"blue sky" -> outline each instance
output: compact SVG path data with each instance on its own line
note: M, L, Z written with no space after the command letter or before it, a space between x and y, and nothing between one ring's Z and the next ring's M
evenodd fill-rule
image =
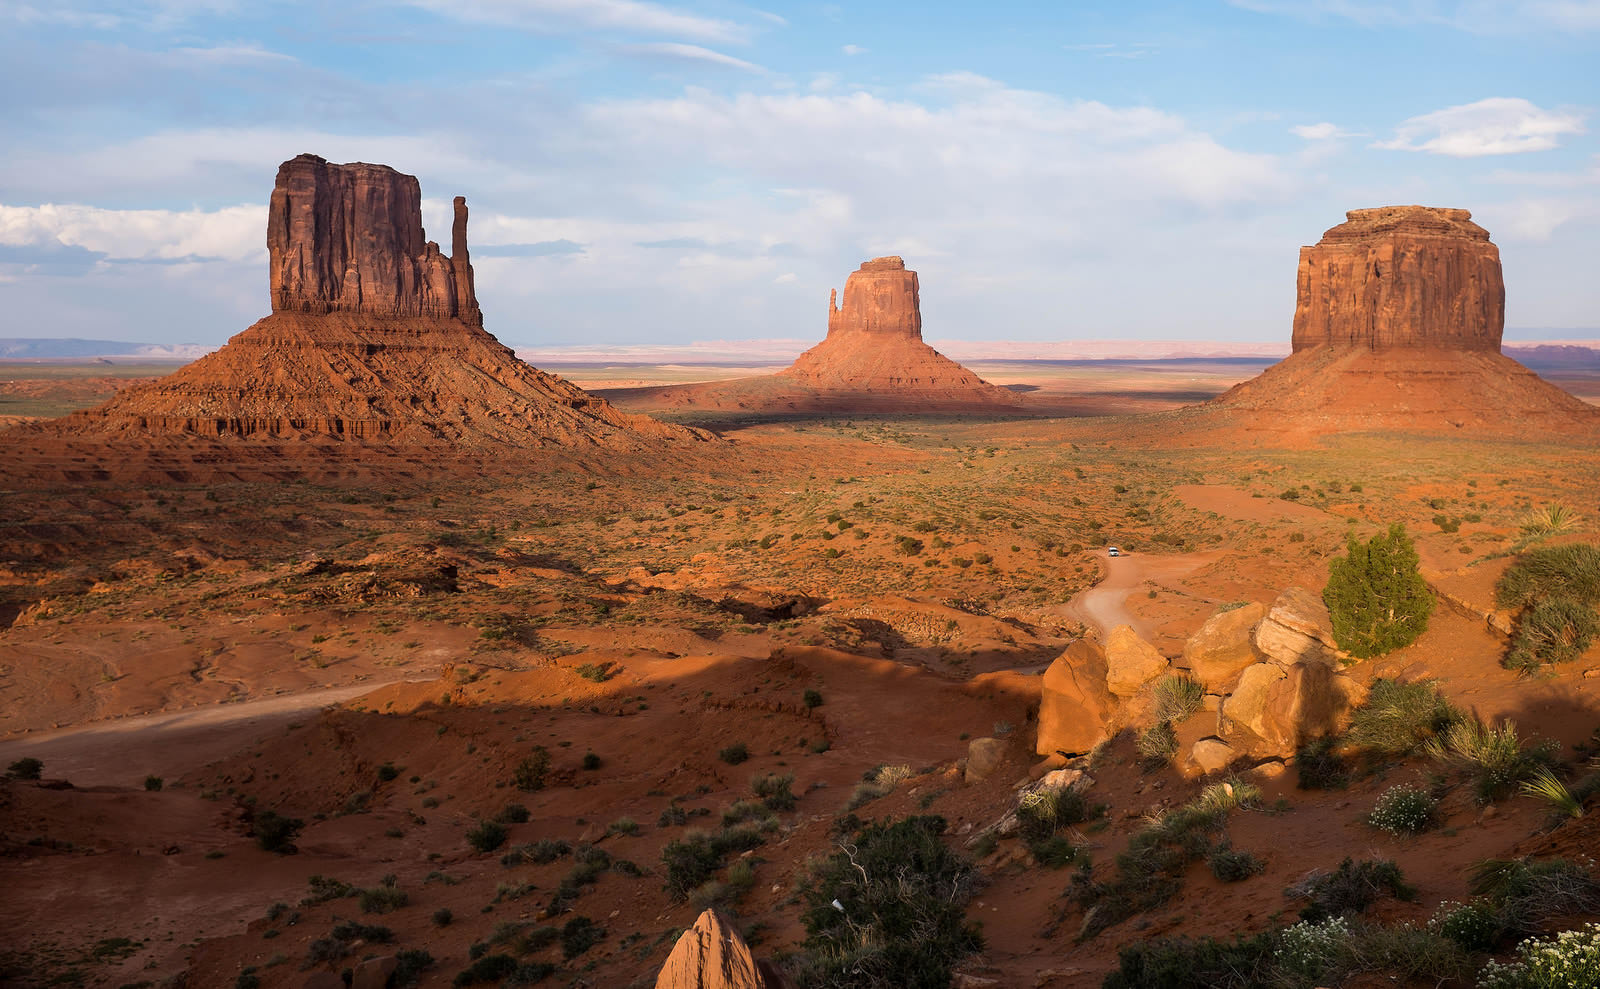
M619 0L450 0L322 5L191 0L0 2L0 286L0 334L218 344L266 312L265 205L278 162L306 150L337 161L380 161L421 177L429 233L446 240L449 197L468 196L479 291L489 328L510 344L545 347L820 339L829 292L864 258L896 252L921 273L926 336L933 340L1288 340L1297 252L1354 208L1409 202L1469 208L1502 248L1511 338L1600 337L1600 116L1600 3L1595 0L1226 0L1180 3L801 4Z

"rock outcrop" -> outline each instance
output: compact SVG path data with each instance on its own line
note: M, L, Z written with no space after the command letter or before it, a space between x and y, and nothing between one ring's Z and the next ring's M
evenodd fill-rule
M1162 425L1168 437L1220 429L1236 432L1309 435L1356 430L1439 431L1469 430L1487 435L1523 436L1532 432L1588 435L1600 431L1600 410L1566 393L1501 353L1505 296L1498 249L1464 209L1400 206L1349 211L1347 222L1328 230L1320 242L1300 251L1291 356L1253 379L1239 384L1205 406Z
M1134 696L1147 684L1167 671L1169 664L1166 658L1130 626L1121 625L1113 628L1107 637L1104 649L1107 665L1106 681L1108 690L1120 699Z
M640 406L721 408L771 413L938 412L1008 413L1022 410L1022 401L1011 391L992 385L925 343L921 338L920 285L917 273L906 268L901 258L890 256L866 261L847 278L842 298L837 290L830 293L827 335L823 341L802 354L789 368L775 375L713 383L639 390L626 399Z
M268 218L269 273L273 313L232 338L227 346L161 379L124 390L102 405L33 428L58 435L182 434L213 437L306 438L424 444L647 448L711 439L708 434L625 413L574 385L525 364L483 328L467 246L467 207L456 198L451 256L423 238L418 180L382 165L333 163L303 154L280 166Z
M707 909L679 939L657 976L656 989L779 989L780 983L769 967L757 962L745 941L729 923L713 909Z
M1059 753L1071 756L1087 752L1110 736L1108 729L1114 702L1106 684L1107 664L1104 651L1091 640L1079 639L1071 644L1043 673L1036 752L1043 757Z
M1261 659L1252 640L1257 626L1266 614L1266 607L1257 602L1251 602L1243 606L1215 613L1184 645L1183 663L1209 693L1226 694L1232 690L1243 670Z
M1253 642L1256 651L1264 658L1286 668L1299 663L1316 663L1326 666L1335 666L1341 656L1332 632L1331 618L1322 597L1304 588L1296 586L1286 589L1275 601L1263 619L1256 625Z
M1505 294L1498 248L1490 242L1488 231L1474 223L1468 210L1412 206L1349 210L1346 222L1328 230L1317 244L1300 250L1297 302L1292 339L1294 352L1322 346L1376 350L1410 348L1499 352L1504 320Z
M466 237L468 213L464 197L455 197L451 256L442 255L438 244L424 239L419 181L384 165L362 163L332 164L315 155L303 154L281 164L270 200L267 235L272 312L314 313L345 312L401 317L457 317L481 325Z
M823 342L802 354L790 368L778 375L863 408L899 403L915 408L942 409L969 406L1007 407L1019 404L1011 392L995 387L924 343L921 336L920 287L917 272L906 269L902 258L891 256L866 261L847 278L841 305L837 290L830 294L827 336Z

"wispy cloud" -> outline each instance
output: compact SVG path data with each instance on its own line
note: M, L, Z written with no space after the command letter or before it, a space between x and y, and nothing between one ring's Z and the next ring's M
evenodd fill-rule
M1392 139L1375 143L1374 147L1391 150L1418 151L1455 157L1474 157L1533 152L1553 149L1560 145L1559 137L1584 133L1583 114L1572 109L1545 110L1525 99L1500 97L1447 108L1410 118L1398 125Z
M760 65L697 45L675 42L656 42L618 46L616 50L626 55L668 59L676 61L699 62L763 75L768 71Z
M869 49L853 44L846 44L840 49L844 54L850 56L856 56L868 53Z
M505 25L543 31L582 30L601 30L630 34L665 35L711 42L744 42L750 35L748 27L729 20L703 16L644 0L407 0L413 5L452 19Z
M1316 124L1295 126L1290 128L1290 132L1296 136L1309 141L1327 141L1353 137L1365 136L1357 132L1347 131L1337 125L1330 122L1321 122Z
M15 258L19 251L46 259L68 257L80 264L92 254L98 260L129 262L172 263L202 260L246 260L264 256L265 248L260 235L266 213L261 205L243 205L214 210L115 210L75 204L46 204L38 206L0 206L0 246L8 247Z
M1600 3L1595 0L1380 0L1227 0L1233 6L1269 14L1292 16L1311 21L1337 19L1348 20L1369 27L1417 25L1438 25L1477 34L1520 33L1549 30L1572 31L1600 30Z

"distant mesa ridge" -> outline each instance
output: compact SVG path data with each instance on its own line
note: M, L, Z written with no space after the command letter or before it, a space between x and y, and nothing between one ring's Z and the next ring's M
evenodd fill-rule
M157 381L128 388L101 405L39 426L42 431L68 435L181 434L222 437L309 438L411 444L448 443L652 448L663 442L710 440L710 434L619 411L607 402L523 362L483 328L467 242L468 213L464 197L455 198L451 256L423 237L419 180L382 164L337 164L304 153L280 165L270 201L267 232L272 313L230 339L226 346Z

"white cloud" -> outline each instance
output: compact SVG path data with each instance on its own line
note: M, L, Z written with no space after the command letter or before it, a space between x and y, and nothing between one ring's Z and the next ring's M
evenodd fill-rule
M710 42L739 42L747 40L750 31L743 26L728 20L706 17L642 0L408 0L412 5L427 9L447 18L541 30L601 30L637 34L667 35Z
M180 47L172 50L172 54L193 61L227 65L269 62L298 63L297 59L289 55L269 50L252 43L235 43L235 44L200 47Z
M1330 122L1322 122L1312 125L1301 125L1290 128L1290 132L1294 135L1309 141L1326 141L1352 137L1362 136L1354 132L1345 131L1337 125Z
M1307 20L1346 19L1368 27L1416 25L1436 25L1479 34L1524 33L1531 31L1588 31L1600 29L1600 3L1595 0L1227 0L1234 6L1264 13L1292 16Z
M676 60L702 62L764 75L767 70L756 64L697 45L673 42L659 42L620 46L618 50L626 54L660 57Z
M39 206L0 206L0 245L49 249L61 246L81 248L121 260L153 261L192 258L247 260L264 256L265 207L259 204L234 206L216 210L114 210L76 204L46 204Z
M1391 150L1422 151L1454 157L1473 157L1541 151L1558 147L1561 136L1584 133L1583 114L1570 110L1547 111L1524 99L1500 97L1481 100L1474 103L1451 107L1410 118L1398 125L1391 140L1378 142L1373 146Z
M773 279L774 283L779 284L789 284L798 282L798 277L796 273L792 272L786 272Z
M869 49L853 44L846 44L840 49L844 54L850 56L856 56L868 53Z

